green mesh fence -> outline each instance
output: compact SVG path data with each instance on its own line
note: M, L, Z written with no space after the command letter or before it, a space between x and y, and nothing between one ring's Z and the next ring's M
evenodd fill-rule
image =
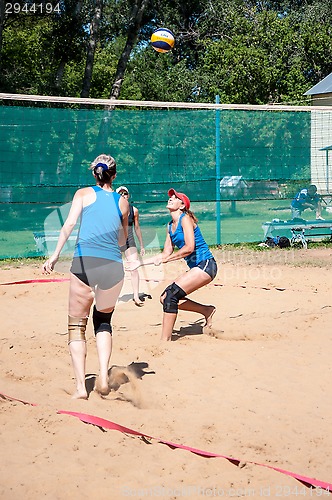
M139 208L142 229L148 246L162 246L169 217L166 207L167 191L171 186L189 196L208 244L259 241L263 238L262 224L269 219L290 217L290 200L297 190L312 181L312 117L309 111L273 111L197 109L104 109L56 107L34 107L30 105L0 105L0 213L1 217L0 240L1 245L0 258L36 255L47 253L35 240L36 234L47 230L58 231L68 211L68 204L77 188L93 184L94 180L89 169L90 162L101 153L111 154L117 161L117 176L114 187L124 184L130 189L132 203ZM322 173L325 169L325 153L321 152ZM220 213L220 228L216 224Z

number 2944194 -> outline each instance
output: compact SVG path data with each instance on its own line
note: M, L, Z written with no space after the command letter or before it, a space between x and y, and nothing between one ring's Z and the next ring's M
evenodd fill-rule
M42 2L5 2L5 14L9 15L10 14L22 14L20 13L26 14L33 15L47 14L60 13L60 3Z

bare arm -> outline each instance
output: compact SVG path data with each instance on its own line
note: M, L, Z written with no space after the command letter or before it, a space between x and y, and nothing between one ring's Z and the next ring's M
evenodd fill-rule
M134 224L135 232L139 241L140 245L140 253L142 256L146 253L145 252L143 241L142 234L139 222L139 212L137 208L135 207L133 207L134 213Z
M305 208L309 208L313 210L317 208L320 204L320 199L318 196L310 197L312 196L307 196L303 198L302 199L302 207ZM301 202L301 199L300 200Z
M182 218L181 222L184 234L184 239L185 243L182 248L175 252L169 253L163 256L162 262L165 263L181 259L189 255L194 251L195 247L194 226L194 222L190 216L186 216ZM168 233L168 237L171 242L170 237Z
M121 195L119 202L119 207L122 214L122 231L120 232L119 241L119 245L121 246L125 245L126 241L128 237L128 222L129 208L129 204L127 200L123 197Z
M305 208L309 208L313 209L316 208L316 204L313 203L315 202L309 203L311 202L304 202L303 204L302 202L302 207Z
M70 210L67 218L64 224L61 229L57 244L55 249L52 255L43 265L43 273L49 274L54 268L54 266L58 260L61 252L65 244L73 230L82 211L83 207L83 201L84 189L77 191L74 196Z
M130 270L134 270L142 266L154 264L155 265L159 265L163 262L163 258L165 258L173 252L173 246L169 235L167 232L166 239L164 245L163 251L152 257L144 259L145 260L139 261L140 260L129 262L127 268Z
M155 256L148 259L145 259L141 262L137 261L131 265L130 264L130 269L133 270L143 265L147 265L151 264L158 265L176 260L179 260L185 257L194 251L195 246L194 229L194 223L190 217L183 217L181 222L184 234L185 245L180 249L174 253L174 247L172 241L168 232L166 238L164 246L163 251Z

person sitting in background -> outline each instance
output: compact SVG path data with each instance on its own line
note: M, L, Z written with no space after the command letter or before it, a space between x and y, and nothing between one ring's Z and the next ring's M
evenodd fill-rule
M308 208L316 212L316 219L320 220L324 220L321 215L321 202L320 197L317 192L317 188L315 185L311 185L307 188L304 188L298 192L292 201L291 206L292 215L292 219L302 218L302 212Z

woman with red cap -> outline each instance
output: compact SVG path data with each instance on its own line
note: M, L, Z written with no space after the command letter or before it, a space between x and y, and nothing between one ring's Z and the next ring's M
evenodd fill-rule
M202 235L195 216L190 210L190 199L184 194L171 189L168 192L169 199L167 205L172 219L169 223L163 251L154 257L132 265L130 269L149 264L159 265L184 258L187 263L189 270L180 276L164 290L160 298L163 307L162 340L171 340L174 325L177 317L178 309L195 312L204 315L205 321L206 333L212 333L212 318L216 308L212 305L203 305L188 298L189 294L209 283L214 279L217 273L217 264ZM179 250L174 252L175 246Z

